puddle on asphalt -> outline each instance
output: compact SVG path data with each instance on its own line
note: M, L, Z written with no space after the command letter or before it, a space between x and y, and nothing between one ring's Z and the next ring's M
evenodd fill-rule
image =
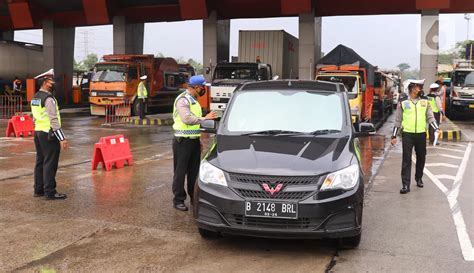
M385 136L381 135L376 135L372 136L359 139L360 144L362 167L364 175L364 180L367 184L371 178L376 173L382 162L384 157L386 143Z

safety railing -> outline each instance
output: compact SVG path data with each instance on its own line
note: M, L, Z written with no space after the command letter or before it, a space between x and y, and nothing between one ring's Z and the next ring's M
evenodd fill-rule
M22 114L22 98L21 96L9 95L3 95L1 96L0 97L0 119L9 119L13 116Z
M125 101L125 102L118 104L113 104L105 105L105 120L104 124L101 125L105 126L111 126L115 124L125 123L126 119L130 117L131 115L131 105L129 101Z

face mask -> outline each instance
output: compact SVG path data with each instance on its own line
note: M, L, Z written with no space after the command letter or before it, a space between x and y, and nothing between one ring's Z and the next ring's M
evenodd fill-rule
M205 94L206 90L203 88L202 87L198 93L199 96L203 96Z

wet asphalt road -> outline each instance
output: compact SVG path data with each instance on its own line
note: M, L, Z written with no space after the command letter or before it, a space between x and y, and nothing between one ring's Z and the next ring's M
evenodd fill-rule
M276 240L226 236L214 242L201 239L193 222L191 212L180 212L172 208L171 180L172 176L171 127L143 127L125 126L109 128L101 127L102 119L87 117L64 118L65 131L70 141L70 149L62 153L57 178L59 192L67 193L69 197L63 201L47 201L40 198L33 198L33 169L35 158L33 138L0 138L0 246L0 271L40 271L44 270L94 272L151 272L155 271L176 272L215 272L226 271L253 272L257 271L276 272L324 272L337 252L336 242L329 240ZM129 139L135 162L134 166L117 169L107 172L101 169L91 172L91 162L94 144L102 136L122 134ZM384 135L361 139L361 154L364 162L363 166L367 182L377 169L384 155L386 141ZM6 121L0 120L0 131L6 129Z

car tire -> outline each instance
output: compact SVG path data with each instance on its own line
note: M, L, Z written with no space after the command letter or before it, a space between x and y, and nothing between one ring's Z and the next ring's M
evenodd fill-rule
M198 228L198 231L201 237L208 240L214 240L219 238L220 237L220 233L200 228Z
M362 233L359 233L361 234L355 236L347 237L340 238L339 243L339 247L342 249L352 249L358 247L360 243Z

